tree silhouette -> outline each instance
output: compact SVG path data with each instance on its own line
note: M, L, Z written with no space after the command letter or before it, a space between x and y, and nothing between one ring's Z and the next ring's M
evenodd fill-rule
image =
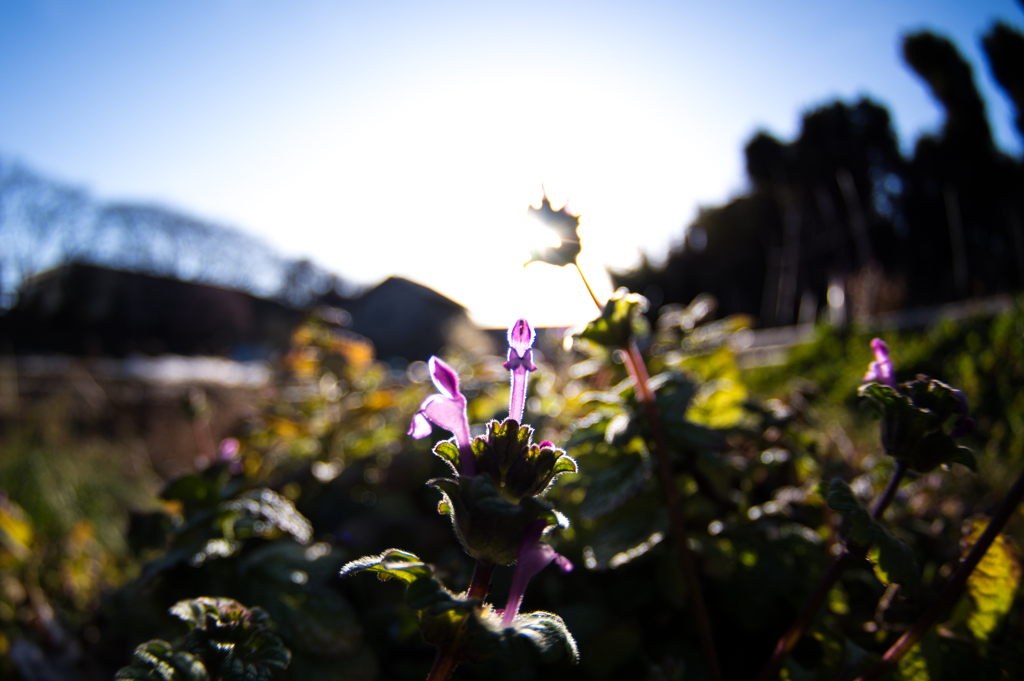
M1018 130L1024 139L1024 35L1002 22L997 22L983 40L983 47L990 64L994 78L1008 94L1016 109L1016 123Z
M905 265L911 285L911 297L918 302L934 303L1008 290L1024 285L1024 236L1008 217L1019 200L1015 194L1015 162L995 149L983 102L975 85L971 68L949 40L926 32L909 35L904 40L905 61L924 80L945 111L945 120L940 133L919 138L908 170L906 208L910 231Z
M285 259L259 241L240 232L156 206L122 203L97 204L85 191L52 181L0 156L0 278L0 310L14 305L17 291L34 275L67 263L78 262L232 288L303 307L339 280L307 261L293 262Z
M702 292L719 298L721 314L741 312L757 316L762 326L782 325L814 319L830 292L839 289L845 304L837 313L858 317L896 309L1024 288L1024 172L1020 163L997 150L970 67L950 40L925 31L904 37L904 60L929 88L945 112L942 130L920 138L909 161L901 155L888 110L866 98L852 104L836 101L805 114L798 138L787 144L762 131L751 139L744 150L751 191L723 206L701 209L682 246L671 251L664 268L653 268L646 259L633 273L613 273L614 282L641 291L658 289L665 303L687 303ZM996 24L983 41L996 78L1015 104L1019 126L1024 85L1024 36L1004 24Z

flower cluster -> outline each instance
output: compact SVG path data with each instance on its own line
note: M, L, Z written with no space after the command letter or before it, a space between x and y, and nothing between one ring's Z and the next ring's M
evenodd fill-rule
M873 404L881 418L881 438L885 452L913 470L924 473L940 465L961 463L974 470L976 465L973 453L952 441L971 434L974 429L974 420L968 416L968 402L963 392L935 379L920 375L904 383L897 383L888 345L878 337L870 341L874 357L863 379L865 383L860 390L860 395Z
M449 465L452 475L426 482L442 494L438 510L449 516L455 533L466 553L478 561L470 587L464 594L454 594L442 585L431 566L414 555L396 548L352 561L342 568L341 575L372 571L383 579L396 578L406 583L408 603L415 609L420 630L426 640L440 649L430 679L445 679L459 661L482 662L497 655L513 666L520 664L519 657L529 649L545 658L553 648L563 647L573 662L578 661L576 644L561 618L548 612L519 613L529 579L553 562L565 573L573 569L572 563L541 539L554 528L568 528L568 521L543 495L558 475L577 471L576 462L550 441L533 443L534 430L522 421L530 373L537 370L533 360L534 331L525 319L517 320L507 332L509 348L505 367L511 375L509 417L487 423L484 434L472 439L466 403L456 371L436 356L429 359L428 372L437 392L424 399L411 421L407 434L418 439L429 436L435 426L451 433L451 437L436 444L432 451ZM516 564L507 604L499 611L484 603L495 566Z
M465 397L460 393L457 373L440 359L432 357L429 363L430 376L439 393L427 397L413 418L408 434L418 439L430 435L432 424L452 433L452 438L438 443L433 451L451 466L454 477L437 479L427 482L442 493L441 511L450 515L456 534L467 553L478 560L495 564L517 564L513 587L501 622L508 627L516 616L529 578L553 561L565 572L572 570L572 564L539 539L554 527L567 527L569 521L541 496L559 474L577 471L576 462L549 441L532 443L533 428L521 424L529 375L536 367L533 362L534 331L525 319L519 319L507 332L509 348L505 367L511 374L509 417L502 422L490 421L485 435L470 440Z

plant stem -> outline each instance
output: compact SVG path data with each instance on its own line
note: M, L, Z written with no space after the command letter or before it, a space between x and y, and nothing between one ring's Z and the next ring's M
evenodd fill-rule
M450 648L439 649L434 664L429 673L426 681L447 681L459 663L459 661L455 646Z
M626 365L633 377L655 441L655 450L662 487L667 503L672 529L693 608L693 614L697 628L703 655L712 681L721 681L721 672L714 643L711 625L704 602L698 575L688 543L688 537L682 515L680 500L668 454L667 443L662 429L654 395L648 384L649 379L644 361L635 343L631 340L625 353Z
M452 644L448 648L439 649L433 666L429 673L426 681L447 681L461 660L460 647L464 625L459 629ZM484 600L489 591L491 580L496 564L478 559L466 597L470 599L474 598Z
M491 580L496 564L480 560L479 559L474 571L469 589L467 594L467 598L476 598L484 601L489 591Z
M635 343L631 339L627 348L623 349L625 365L634 381L637 393L644 408L655 443L655 452L658 463L659 475L668 508L673 535L683 569L684 577L693 607L693 614L699 637L705 663L712 681L721 681L722 677L715 649L711 625L704 602L698 576L689 546L678 493L675 484L666 441L655 401L655 397L648 384L649 378L644 361ZM604 309L578 264L573 262L600 313Z
M892 669L899 661L923 636L927 631L949 608L960 594L968 578L1005 525L1011 515L1024 497L1024 472L1022 472L999 509L974 546L966 559L962 561L957 571L943 589L938 598L907 632L883 655L882 659L857 681L875 681Z
M906 463L901 460L897 460L897 464L888 484L881 497L877 501L874 508L872 509L871 516L873 520L879 520L895 496L898 487L907 470Z
M833 562L818 584L790 627L778 641L772 655L758 676L756 681L770 681L775 678L789 654L796 645L813 620L825 599L848 565L853 554L844 548L842 552ZM871 513L872 520L878 520L894 498L899 485L906 472L906 465L899 461L884 491L877 501Z
M582 271L577 262L574 261L574 264L593 301L598 308L599 312L603 312L603 306L595 294L588 281Z

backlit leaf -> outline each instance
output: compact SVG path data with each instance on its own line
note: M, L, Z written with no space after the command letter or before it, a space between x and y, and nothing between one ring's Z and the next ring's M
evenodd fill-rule
M175 651L168 642L157 639L139 645L134 651L131 664L117 671L114 677L115 681L207 681L208 675L205 666L191 654L183 651Z
M389 549L377 556L367 556L348 563L341 568L340 574L344 577L358 572L367 571L376 573L379 579L384 580L395 578L409 584L423 577L431 578L433 571L414 554L397 549Z
M1021 566L1015 551L1007 538L1000 532L967 580L967 587L973 606L967 624L974 637L982 642L986 641L1012 606L1021 578ZM981 516L966 520L961 545L962 556L966 557L988 525L988 518Z

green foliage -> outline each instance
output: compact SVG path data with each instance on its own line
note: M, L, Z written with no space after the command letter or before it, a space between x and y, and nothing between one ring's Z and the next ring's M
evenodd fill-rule
M916 380L900 385L899 389L880 383L870 383L860 388L859 394L875 407L881 418L881 442L886 453L907 464L912 471L927 472L942 464L961 463L976 472L977 466L973 453L965 447L958 446L951 435L957 420L961 418L964 405L960 392L939 381L920 375Z
M565 652L574 664L580 658L574 639L559 616L548 612L535 612L518 615L508 628L502 627L500 615L479 600L451 593L437 578L432 567L422 562L413 554L392 548L377 556L368 556L349 563L342 568L342 576L371 571L382 579L398 579L406 584L406 598L410 607L415 610L421 632L427 641L444 650L452 650L468 661L477 663L498 660L504 665L518 668L529 660L554 661Z
M144 664L131 651L143 641L185 641L165 612L176 603L201 597L229 598L266 611L293 660L276 678L329 681L422 680L435 657L432 642L468 645L455 678L595 680L704 674L685 589L653 460L654 438L625 368L611 349L590 341L566 350L559 335L540 333L525 419L532 429L502 421L508 381L499 358L452 355L474 424L492 423L474 445L479 467L493 469L471 481L458 479L430 450L457 464L458 450L449 443L405 438L409 418L431 389L413 367L401 372L367 360L360 344L341 341L318 321L297 334L299 342L262 409L237 432L239 456L167 483L161 496L151 493L126 534L135 556L95 619L96 604L74 610L60 577L102 565L98 530L75 522L51 535L13 492L0 513L1 645L41 640L27 588L37 582L54 603L69 604L57 616L99 641L115 664ZM933 599L955 563L963 518L997 501L1023 463L1024 312L947 324L916 334L888 335L899 380L925 372L965 391L978 430L964 442L976 452L977 476L962 466L911 470L883 519L873 523L862 504L882 493L896 463L880 445L880 424L857 404L903 402L891 408L926 424L914 432L948 434L959 417L947 386L931 381L857 398L872 335L822 329L815 343L795 348L790 364L753 370L741 368L731 342L747 323L736 318L704 323L694 309L666 313L641 342L669 447L671 464L715 631L722 661L726 678L751 678L833 559L832 547L843 541L856 554L787 664L790 678L831 679L875 661ZM548 568L533 578L515 626L503 629L499 612L465 595L474 564L459 544L507 565L517 558L521 529L536 518L561 530L544 538L577 566L569 576ZM975 631L992 610L966 596L927 655L952 679L1024 668L1014 617L999 614L983 641ZM487 602L502 603L514 568L497 567ZM535 468L520 491L509 483L522 452ZM391 579L337 578L342 567ZM1000 606L1017 603L1016 590L1003 585ZM49 555L52 577L34 567L39 555ZM433 512L439 500L457 535ZM544 439L561 444L542 456Z
M986 644L990 636L1012 607L1021 579L1021 565L1015 551L1007 538L1000 532L967 580L967 589L973 605L966 625L972 634L982 645ZM961 549L965 559L988 525L988 518L974 516L965 523Z
M131 664L117 671L114 677L115 681L208 681L209 677L205 666L190 653L174 649L168 642L158 639L139 645L134 652Z
M873 548L872 559L876 564L882 583L896 583L905 585L917 581L919 572L912 550L907 544L870 517L869 513L858 503L848 484L838 479L828 484L827 495L829 507L839 512L848 523L848 539L862 549Z
M136 648L131 664L117 672L115 679L119 681L206 681L211 673L221 681L271 681L275 671L287 668L291 659L291 653L273 632L273 627L267 614L259 608L248 609L232 599L201 598L178 602L169 611L186 623L190 629L181 650L177 650L164 640L152 640Z
M577 463L562 450L555 448L549 441L541 445L532 443L533 427L518 424L514 419L507 419L503 422L492 421L488 423L486 435L475 438L471 445L477 471L490 475L496 484L501 496L512 503L519 503L522 499L543 494L559 474L577 472ZM447 445L449 451L455 448L447 441L437 446Z
M627 346L631 338L644 335L647 330L647 323L642 313L648 309L648 301L640 295L629 292L621 287L605 305L600 317L592 321L578 334L580 338L608 348L623 348Z
M543 521L547 527L568 527L568 521L549 501L533 496L525 497L516 502L509 501L502 493L500 486L487 472L471 478L433 479L426 483L442 492L443 500L439 509L450 516L457 536L467 554L476 559L500 565L508 565L516 561L521 538L526 528L534 522Z
M432 569L413 554L397 549L390 549L377 556L367 556L348 563L341 569L340 573L342 577L364 571L375 572L381 580L396 578L408 584L423 578L432 578Z
M291 659L291 653L273 632L273 626L266 612L259 608L248 609L232 599L204 597L178 602L169 611L187 623L190 629L185 642L185 649L203 661L207 669L224 681L268 681L273 678L273 671L287 668Z

